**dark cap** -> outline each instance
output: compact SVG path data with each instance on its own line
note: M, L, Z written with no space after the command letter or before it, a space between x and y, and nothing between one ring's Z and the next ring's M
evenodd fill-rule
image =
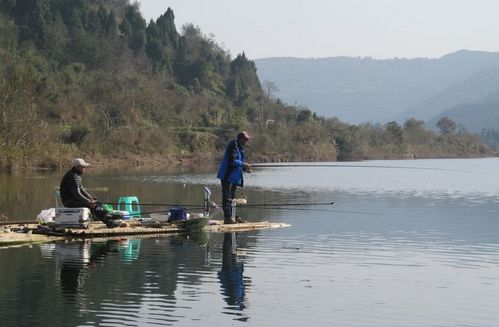
M252 138L249 134L248 132L244 131L240 132L237 136L237 139L239 139L243 138L247 140L251 139Z

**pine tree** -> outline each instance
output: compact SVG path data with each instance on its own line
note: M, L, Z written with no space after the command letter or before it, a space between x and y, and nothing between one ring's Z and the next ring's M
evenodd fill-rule
M143 51L146 43L146 23L139 10L137 2L129 7L126 13L123 21L121 25L120 24L120 29L123 34L128 40L129 47L133 50L136 55Z

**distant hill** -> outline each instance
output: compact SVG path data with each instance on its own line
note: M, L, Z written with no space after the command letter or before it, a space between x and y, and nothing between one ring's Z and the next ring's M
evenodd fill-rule
M256 59L257 72L261 81L273 81L279 89L277 96L285 102L305 106L321 115L329 117L334 116L351 123L401 121L411 117L426 120L437 115L451 106L476 100L488 95L498 85L495 68L499 66L499 53L462 50L436 59L417 58L413 59L392 59L380 60L369 58L338 57L319 59L279 58ZM471 87L460 93L461 88L475 81L479 84L475 87Z
M435 124L441 117L446 116L452 119L456 123L465 127L469 131L475 133L479 133L484 129L491 129L495 130L499 129L499 90L483 98L473 102L465 103L454 106L444 111L432 119L428 123L429 126L434 126Z
M453 85L441 92L416 105L407 112L407 116L411 117L414 116L424 120L428 120L436 116L443 116L439 113L447 112L455 107L466 107L467 104L485 101L488 96L499 90L499 67L479 71L466 79Z

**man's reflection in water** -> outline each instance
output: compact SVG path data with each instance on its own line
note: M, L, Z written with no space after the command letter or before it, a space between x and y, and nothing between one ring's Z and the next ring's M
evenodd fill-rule
M224 233L222 269L218 274L220 280L222 293L230 309L242 311L246 308L245 287L244 279L243 278L244 266L243 262L237 262L237 254L236 233ZM248 318L242 318L239 320L245 320Z
M86 271L88 267L95 267L98 262L109 253L115 253L120 252L120 245L119 241L113 240L109 240L103 243L93 243L89 240L79 242L71 242L67 243L61 242L56 243L55 250L55 254L56 262L60 270L60 283L62 292L66 294L77 294L84 285L85 281Z
M66 294L77 294L81 287L83 287L85 279L85 271L90 259L90 248L91 244L90 241L83 241L81 242L68 242L70 243L60 242L56 243L55 248L55 255L56 263L60 271L60 283L62 292Z

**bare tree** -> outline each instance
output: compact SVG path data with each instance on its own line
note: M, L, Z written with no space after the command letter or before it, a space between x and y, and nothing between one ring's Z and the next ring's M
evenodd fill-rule
M436 127L439 129L441 134L444 135L453 134L455 131L457 127L456 123L448 117L444 116L446 117L442 117L436 124Z
M276 94L279 90L277 86L274 82L266 80L267 81L264 81L262 85L266 95L267 99L268 100L272 98L274 98L275 92Z

